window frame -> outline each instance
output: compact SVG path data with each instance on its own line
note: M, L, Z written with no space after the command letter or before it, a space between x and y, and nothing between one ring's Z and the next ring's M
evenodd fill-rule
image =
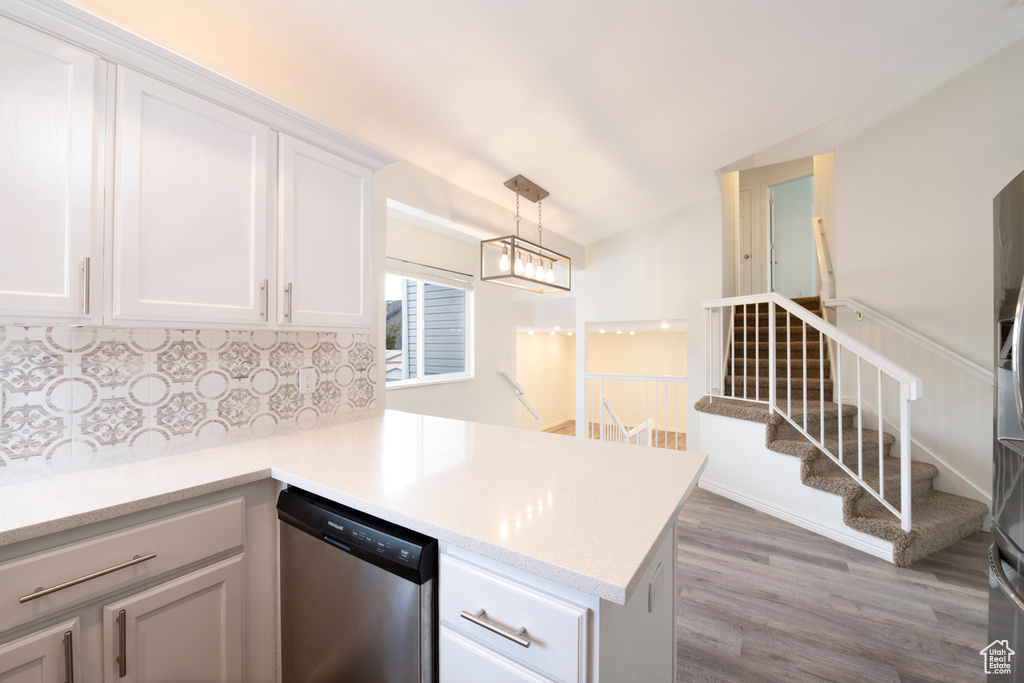
M417 318L420 322L417 326L417 353L416 364L418 377L388 381L386 377L387 369L385 365L385 389L389 390L428 385L469 381L475 379L474 304L474 276L392 258L386 258L385 276L391 275L413 280L417 282ZM466 295L466 371L423 376L425 349L424 298L425 282L465 291ZM385 309L387 300L385 296L384 301Z

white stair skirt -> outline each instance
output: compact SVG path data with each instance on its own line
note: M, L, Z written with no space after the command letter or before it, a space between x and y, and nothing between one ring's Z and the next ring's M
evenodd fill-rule
M892 543L852 529L843 523L842 497L805 486L800 479L800 458L771 451L765 446L765 424L700 412L701 440L699 450L709 455L708 463L698 486L702 488L884 560L892 562Z

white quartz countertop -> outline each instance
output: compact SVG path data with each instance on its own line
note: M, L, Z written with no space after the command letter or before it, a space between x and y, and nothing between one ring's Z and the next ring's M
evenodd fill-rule
M704 469L706 455L622 445L392 411L356 414L334 425L265 438L158 456L122 456L76 464L64 472L49 470L0 478L0 546L265 478L273 478L570 587L624 605L638 583L659 536L670 525Z

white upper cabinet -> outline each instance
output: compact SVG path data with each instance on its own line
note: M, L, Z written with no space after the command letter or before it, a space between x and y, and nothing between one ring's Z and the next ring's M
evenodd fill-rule
M146 75L122 67L118 68L110 308L107 322L123 323L260 325L266 321L269 287L268 249L273 240L274 131L266 125Z
M0 17L0 321L94 323L92 313L99 307L85 299L92 289L84 279L94 269L98 277L102 247L102 186L97 183L100 140L100 60L94 55Z
M278 254L280 279L278 285L278 322L285 325L324 328L368 325L369 317L371 219L370 215L372 174L370 170L303 141L281 134L279 138Z

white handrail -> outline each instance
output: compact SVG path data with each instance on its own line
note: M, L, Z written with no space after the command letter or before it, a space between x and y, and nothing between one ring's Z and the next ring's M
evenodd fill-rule
M513 389L515 397L522 409L524 409L532 416L535 421L535 429L540 430L543 422L542 417L538 411L531 405L525 397L525 391L519 383L504 369L499 369L498 372L510 385ZM517 422L523 421L517 418Z
M991 371L921 334L854 299L848 298L831 298L822 302L824 307L837 307L841 306L849 308L858 314L858 319L867 316L883 327L922 347L980 380L994 386L994 377Z
M525 394L525 391L521 385L504 369L499 369L498 371L499 375L503 376L509 384L510 384L517 394L521 395Z
M598 373L586 373L584 378L590 379L626 380L633 381L652 381L675 382L687 382L687 376L663 375L645 375Z
M833 271L831 262L826 243L822 217L814 217L812 220L812 229L814 236L819 268L819 273L822 283L822 290L821 297L824 299L834 297L834 284L832 279Z
M911 444L909 403L922 395L922 381L914 375L790 299L775 292L704 302L709 332L706 369L707 395L712 402L715 397L767 404L771 412L779 415L900 520L903 531L911 531ZM886 499L883 411L883 378L898 382L900 505L899 511ZM836 365L835 386L830 389L836 404L842 401L843 352L855 362L857 414L855 432L847 437L848 445L856 445L856 463L849 464L844 441L843 410L838 405L832 418L826 418L826 396L831 378L826 379L825 368L829 360ZM878 415L877 434L878 461L877 490L865 473L863 389L868 390L877 386ZM768 395L765 399L759 391L763 376L756 354L752 359L749 347L751 329L755 351L766 341L769 353L767 373ZM715 336L722 360L731 356L731 375L714 376ZM809 343L817 345L817 376L808 376ZM828 419L838 420L837 446L828 443L826 425ZM785 328L777 331L777 307L785 311ZM825 343L834 346L834 356L825 357ZM808 398L817 380L817 398ZM767 313L767 327L761 324L761 312ZM742 327L733 328L732 323L742 316ZM793 367L794 351L800 360L799 368ZM862 384L862 368L866 364L869 370ZM794 379L800 396L793 400ZM748 387L752 378L755 388L752 397ZM733 349L727 357L725 349L730 342ZM754 305L752 320L747 309ZM802 369L802 379L793 373ZM748 363L755 359L752 373ZM784 345L784 350L777 351L777 345ZM767 339L762 338L766 327Z

